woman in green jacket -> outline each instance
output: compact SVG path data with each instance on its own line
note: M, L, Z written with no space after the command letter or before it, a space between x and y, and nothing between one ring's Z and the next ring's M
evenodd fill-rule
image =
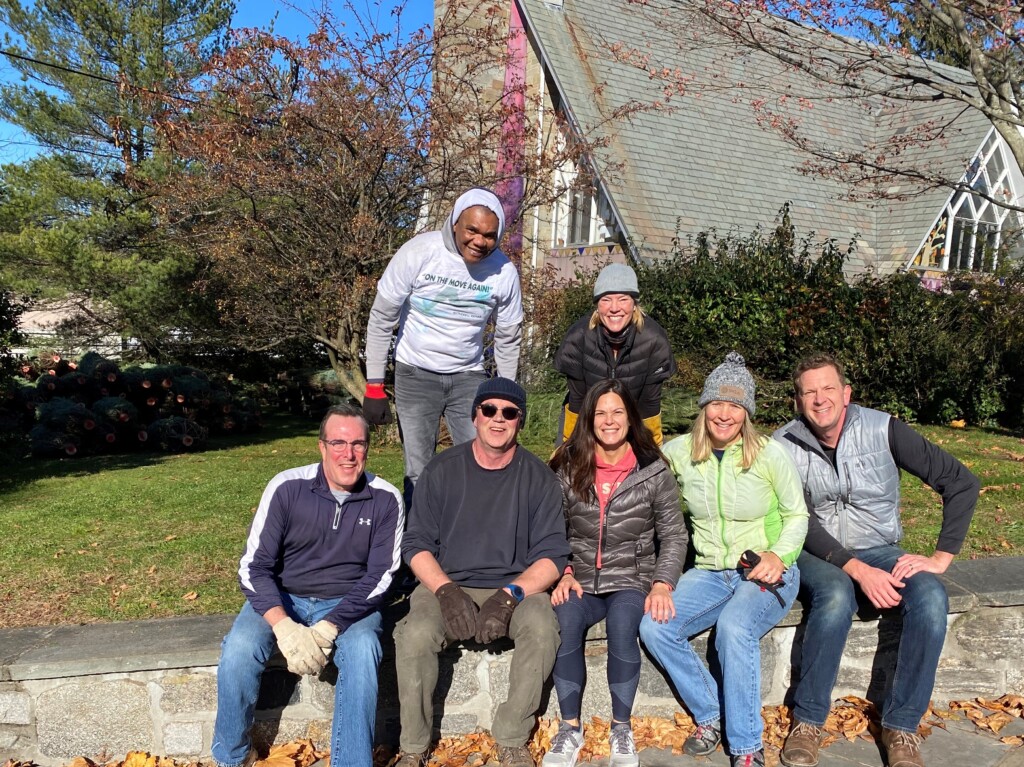
M690 755L706 755L715 750L722 738L721 720L724 712L728 750L733 767L763 766L759 640L788 612L798 591L799 573L796 563L807 528L807 512L799 478L790 455L780 444L758 434L751 421L755 408L755 385L742 357L734 351L709 375L698 403L701 409L691 433L667 443L663 451L680 487L695 554L695 567L683 573L673 593L675 617L666 624L644 618L640 627L641 640L668 674L699 728L683 745ZM692 647L690 638L716 625L715 643L723 678L715 680Z

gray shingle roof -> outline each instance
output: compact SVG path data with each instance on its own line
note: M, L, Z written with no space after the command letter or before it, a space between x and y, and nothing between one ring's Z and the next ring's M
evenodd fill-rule
M848 187L836 180L799 172L808 157L782 138L776 130L759 126L750 102L756 98L775 99L790 84L798 95L813 92L813 86L762 53L737 49L721 38L689 26L697 43L677 37L680 29L688 29L686 3L652 0L645 10L624 0L565 0L561 9L537 0L519 0L528 29L582 133L605 143L596 152L597 170L628 234L646 257L671 252L673 237L687 238L707 229L745 234L757 226L770 227L783 203L790 202L792 219L801 235L811 231L844 244L856 236L861 244L847 271L858 272L873 266L885 272L903 264L915 251L949 194L945 189L932 190L901 200L844 200ZM884 130L893 130L891 117L876 117L853 101L821 99L796 114L805 132L841 147L864 148ZM989 126L979 115L960 116L944 141L909 149L907 159L958 172L980 146ZM616 46L650 55L650 65L692 74L705 85L668 101L667 108L633 114L627 121L610 119L630 101L664 102L663 85L640 67L615 59L611 52ZM937 116L934 104L912 104L901 118L911 123ZM672 24L663 23L665 12L672 13Z

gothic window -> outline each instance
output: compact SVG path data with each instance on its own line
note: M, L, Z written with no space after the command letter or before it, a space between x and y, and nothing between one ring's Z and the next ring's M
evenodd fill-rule
M1018 199L1005 154L1006 149L993 129L986 139L980 152L966 172L964 179L971 189L953 193L915 256L907 266L911 268L946 271L961 270L989 273L997 269L1002 249L1021 229L1023 223L1019 214L997 204L993 200L1010 203Z

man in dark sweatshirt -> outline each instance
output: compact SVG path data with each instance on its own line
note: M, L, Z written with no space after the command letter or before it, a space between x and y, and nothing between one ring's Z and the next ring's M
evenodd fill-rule
M240 586L247 600L224 641L218 671L218 702L212 749L213 760L221 767L249 766L256 758L250 735L263 669L276 648L281 651L291 672L302 675L319 675L331 654L338 669L331 743L332 763L371 767L377 696L377 669L380 658L381 603L399 564L405 513L401 494L395 487L365 470L369 435L368 425L358 408L342 405L330 407L321 424L319 439L321 462L281 472L268 484L254 517L239 568Z
M485 645L507 635L515 644L507 700L498 707L491 727L502 767L534 767L527 745L544 684L551 671L559 643L559 630L547 590L561 575L570 551L565 532L560 484L551 469L516 443L526 415L526 393L514 381L499 377L482 382L471 405L476 438L443 451L426 466L416 487L416 498L402 547L403 557L420 582L411 597L410 613L396 627L396 663L401 714L400 757L396 767L420 767L425 764L431 742L434 709L432 699L438 676L438 655L448 643L473 639Z
M789 449L797 464L810 514L808 533L798 563L801 574L801 592L809 608L801 655L799 681L795 693L794 724L780 756L786 767L814 767L818 762L818 748L859 592L878 609L900 609L903 619L894 681L881 710L882 740L889 767L923 767L917 728L929 704L947 625L948 599L938 575L944 572L960 550L968 530L980 489L979 480L960 462L887 413L850 404L851 390L839 361L821 353L799 362L793 377L798 417L775 432L774 437ZM935 550L930 556L910 554L900 548L900 473L902 469L921 479L943 497L943 519Z

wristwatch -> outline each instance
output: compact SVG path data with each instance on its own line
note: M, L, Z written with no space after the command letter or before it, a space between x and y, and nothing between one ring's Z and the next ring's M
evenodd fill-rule
M503 587L503 588L508 590L518 603L521 603L525 597L525 593L522 587L514 583L510 583Z

